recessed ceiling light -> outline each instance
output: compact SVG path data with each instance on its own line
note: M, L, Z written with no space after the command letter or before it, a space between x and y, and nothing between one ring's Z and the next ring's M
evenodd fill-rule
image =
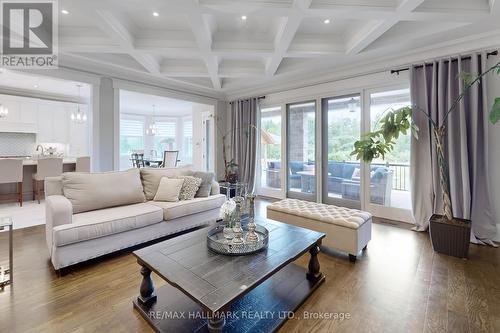
M64 9L60 11L62 12L61 13L66 15L69 14L69 11L68 11Z
M330 19L326 19L322 22L324 22L324 24L329 24L330 23Z
M36 83L34 86L34 88L38 88L39 87Z
M247 20L247 16L246 15L242 15L241 18L243 20Z
M159 15L159 13L157 12L153 12L153 16L158 17Z

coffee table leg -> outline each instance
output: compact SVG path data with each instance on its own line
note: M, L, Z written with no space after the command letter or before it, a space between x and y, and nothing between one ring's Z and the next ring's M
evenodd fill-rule
M140 287L140 296L138 296L138 303L145 305L150 305L156 301L157 297L154 291L154 283L151 277L151 271L147 266L142 266L140 272L143 277Z
M225 325L225 317L223 314L219 315L217 314L219 313L215 313L212 317L208 319L208 328L209 332L215 333L216 332L222 332Z
M319 247L320 243L316 243L310 250L310 255L311 255L308 266L308 271L306 275L308 280L315 280L321 277L323 275L320 271L320 264L317 256L320 251Z

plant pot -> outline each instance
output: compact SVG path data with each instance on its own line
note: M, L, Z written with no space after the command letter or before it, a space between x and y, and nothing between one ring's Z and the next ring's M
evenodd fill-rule
M471 228L471 221L463 219L455 218L451 220L446 219L446 216L435 214L430 217L430 233L431 241L434 251L444 254L460 258L467 258L469 249Z

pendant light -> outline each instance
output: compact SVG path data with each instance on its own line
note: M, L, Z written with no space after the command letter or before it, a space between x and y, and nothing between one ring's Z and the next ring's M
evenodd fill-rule
M81 84L77 84L78 90L78 99L77 110L76 112L72 112L71 116L71 120L76 123L81 124L86 122L87 120L87 116L85 112L81 111L80 106L80 102L79 104L80 98L80 90L82 86Z
M353 97L349 100L348 105L349 112L354 113L357 111L358 105L357 101L353 98Z
M153 113L152 119L146 132L147 135L154 136L158 134L158 129L155 120L155 105L152 105L153 109L152 113Z

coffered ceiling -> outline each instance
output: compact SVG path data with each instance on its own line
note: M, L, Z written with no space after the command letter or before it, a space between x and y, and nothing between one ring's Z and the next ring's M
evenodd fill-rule
M58 7L68 13L59 15L60 64L82 63L94 66L149 76L166 83L177 83L203 89L224 92L236 89L249 88L293 74L306 74L313 70L332 70L372 59L394 56L396 52L406 51L439 43L460 40L466 37L500 32L500 0L161 0L61 0Z

